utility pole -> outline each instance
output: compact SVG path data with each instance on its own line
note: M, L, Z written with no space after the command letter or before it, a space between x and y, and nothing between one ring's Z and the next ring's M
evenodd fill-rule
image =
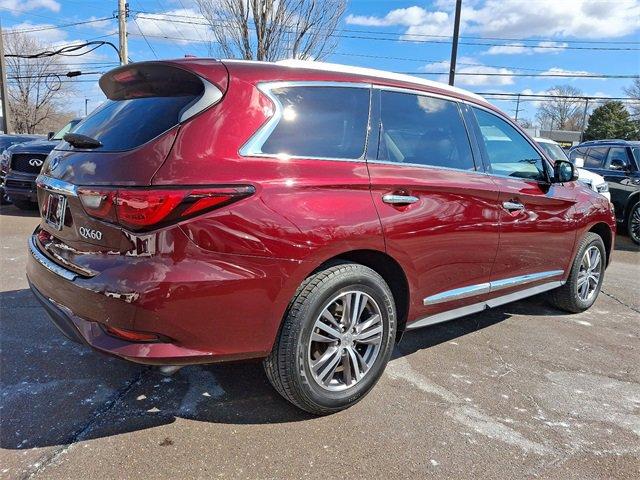
M118 13L119 35L119 40L120 62L122 66L128 63L128 51L127 36L126 23L129 13L129 7L125 0L118 0Z
M454 86L456 63L457 53L461 10L462 0L456 0L456 5L454 25L454 29L450 64L449 81L449 85Z
M517 123L518 119L519 112L520 98L520 94L518 94L517 97L517 101L515 115L515 120Z
M584 141L584 136L586 128L586 122L588 109L589 99L588 97L585 97L585 104L583 114L581 129L581 133L580 142Z
M89 99L87 98L85 98L85 118L88 114L88 103Z
M11 128L10 124L8 103L7 96L6 70L2 34L2 27L0 23L0 74L1 92L2 118L2 122L0 126L5 134L9 133Z

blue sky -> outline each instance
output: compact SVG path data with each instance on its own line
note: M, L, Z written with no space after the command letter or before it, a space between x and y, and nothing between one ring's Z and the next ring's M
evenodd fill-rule
M526 73L639 75L640 69L640 0L463 0L461 43L458 54L458 73L500 73L504 76L459 76L455 85L477 92L539 93L557 84L570 84L590 96L626 96L622 88L631 84L631 79L543 78L513 76ZM431 73L423 78L446 81L438 72L447 72L450 52L449 37L452 31L454 1L351 0L338 33L337 47L327 61L405 72ZM206 27L183 22L203 22L192 0L128 0L132 14L129 20L129 54L133 61L181 57L186 55L209 56ZM0 13L4 30L26 30L110 17L117 8L117 0L0 0ZM112 19L77 26L46 29L30 33L45 44L64 45L88 39L104 39L117 44L116 20ZM116 53L106 46L89 55L65 59L65 69L89 72L104 72L117 64ZM95 82L84 81L75 83L75 97L70 104L78 113L83 113L85 97L89 99L89 110L98 105L104 98ZM534 118L535 103L523 101L521 117ZM494 101L502 109L513 115L514 102ZM98 79L98 75L87 75L82 80ZM610 50L633 47L637 50Z

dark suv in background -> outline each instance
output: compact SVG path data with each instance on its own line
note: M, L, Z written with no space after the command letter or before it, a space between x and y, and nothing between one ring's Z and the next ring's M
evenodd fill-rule
M4 155L5 150L14 145L17 144L34 141L45 137L41 135L23 134L2 134L0 137L0 204L10 203L4 192L4 183L6 172L8 169L8 156Z
M60 131L46 139L30 141L11 146L4 151L2 161L4 173L4 192L17 208L25 210L37 209L37 197L35 181L49 152L62 140L64 135L73 130L81 119L72 119Z
M580 167L596 173L604 177L608 184L617 220L621 225L625 227L630 237L636 244L640 244L640 141L610 140L598 140L583 143L571 149L569 156L570 160Z

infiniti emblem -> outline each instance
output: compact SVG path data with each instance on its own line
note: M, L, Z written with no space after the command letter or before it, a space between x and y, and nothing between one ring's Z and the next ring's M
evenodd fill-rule
M43 160L37 158L33 158L28 160L29 165L34 167L38 167L42 166L43 162Z
M49 169L52 170L56 169L59 164L60 160L60 156L56 156L52 158L49 165Z

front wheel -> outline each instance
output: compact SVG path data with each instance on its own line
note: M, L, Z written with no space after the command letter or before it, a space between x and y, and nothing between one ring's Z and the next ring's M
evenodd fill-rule
M590 232L585 235L582 241L572 264L570 275L564 285L550 292L549 297L553 305L563 310L574 313L578 313L586 310L592 306L601 290L606 262L606 251L601 237L594 233Z
M346 263L327 268L312 275L301 285L289 306L278 338L270 356L263 362L267 376L274 387L283 397L305 411L318 415L325 415L350 407L366 395L379 379L392 353L396 332L396 316L393 295L382 277L371 269L358 264Z
M630 210L629 215L627 221L627 225L628 233L630 237L633 242L640 245L640 202L637 202Z

